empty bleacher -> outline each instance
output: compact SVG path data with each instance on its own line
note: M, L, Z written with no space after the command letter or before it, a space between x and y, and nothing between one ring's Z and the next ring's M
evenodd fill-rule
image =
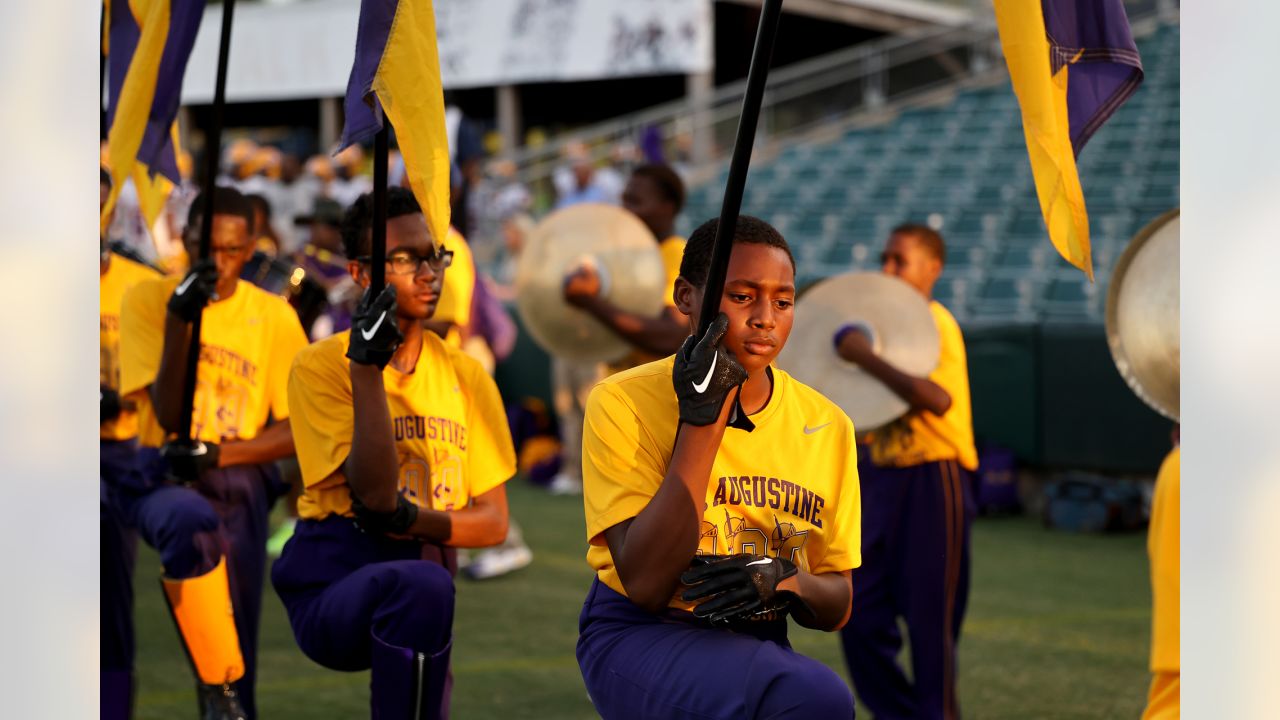
M832 142L793 145L750 171L742 212L767 218L785 234L796 252L800 286L835 273L878 267L879 251L890 228L904 221L924 222L940 229L948 242L948 264L934 294L964 323L1001 322L1101 322L1110 272L1128 240L1149 221L1179 204L1179 26L1165 25L1137 41L1146 76L1140 88L1094 136L1077 160L1089 212L1096 284L1066 263L1048 242L1034 189L1016 99L1006 80L998 86L964 91L945 106L909 109L885 124L849 130ZM691 189L681 228L687 234L698 221L717 215L727 167L712 181Z

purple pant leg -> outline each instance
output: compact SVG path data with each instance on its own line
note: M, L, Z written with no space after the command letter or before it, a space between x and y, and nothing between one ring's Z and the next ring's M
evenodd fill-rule
M273 569L273 582L284 603L299 647L312 660L333 670L356 671L373 668L371 707L378 720L408 720L411 709L421 706L424 718L447 717L449 700L447 675L454 607L454 584L448 571L439 564L411 558L422 555L421 545L373 537L354 530L349 519L332 517L323 521L302 520Z
M581 616L577 655L586 688L598 712L606 720L707 720L711 718L812 718L853 719L854 701L845 683L827 666L794 652L789 645L744 634L648 613L597 580L593 583Z
M131 442L100 441L100 566L101 574L100 597L100 716L107 720L127 720L131 713L133 690L133 666L135 654L135 638L133 622L133 574L136 555L136 532L125 523L116 501L119 486L124 476L134 471L135 444Z
M901 468L876 468L865 464L860 467L864 506L864 564L853 573L854 601L850 622L842 632L844 650L859 697L878 718L959 718L956 690L956 647L967 599L969 526L973 516L968 474L951 460ZM899 616L906 622L910 639L914 683L908 683L895 658L902 642L895 625Z

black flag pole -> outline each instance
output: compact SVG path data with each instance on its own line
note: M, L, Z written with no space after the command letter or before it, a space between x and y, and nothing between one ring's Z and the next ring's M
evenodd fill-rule
M223 0L222 11L220 41L210 128L205 145L206 172L202 192L203 205L198 257L193 259L193 264L210 256L212 230L214 211L213 194L219 167L227 69L230 39L235 0ZM202 313L197 315L192 323L180 409L178 437L193 445L195 440L191 431L202 325Z
M388 199L388 185L389 121L384 115L382 128L375 134L374 151L374 175L371 256L371 273L370 294L375 297L381 292L385 285L386 245L386 230Z
M764 0L763 7L750 63L742 109L736 135L722 207L713 244L712 255L706 282L697 336L702 337L720 310L726 273L738 219L764 92L783 0Z

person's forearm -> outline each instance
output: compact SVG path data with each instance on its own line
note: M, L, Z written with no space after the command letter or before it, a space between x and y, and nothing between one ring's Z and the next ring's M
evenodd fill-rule
M508 527L508 515L504 504L500 507L489 504L477 504L455 511L443 511L420 509L417 518L409 531L410 536L455 547L468 548L490 547L502 543L506 538Z
M353 398L353 432L351 449L344 466L344 474L353 493L371 510L389 513L396 508L399 476L399 464L381 370L378 366L353 363L349 364Z
M597 297L587 302L582 308L629 342L646 352L664 356L674 354L680 347L689 333L688 325L675 320L666 309L658 317L645 317L622 309L614 305L607 300Z
M658 490L643 510L627 524L619 553L613 558L621 580L631 600L644 609L656 611L666 606L676 589L680 576L688 567L697 550L701 531L702 510L715 457L725 430L728 415L733 403L732 397L726 404L717 423L703 427L681 425L668 469Z
M230 441L220 444L219 467L242 465L267 463L296 454L289 422L287 419L268 426L254 438L246 441Z
M163 349L157 375L149 389L151 401L156 414L157 421L167 433L177 432L180 421L182 398L190 339L190 325L169 312L165 316Z
M816 575L801 571L778 584L779 589L795 593L800 600L793 605L791 614L800 625L817 630L834 631L844 626L850 616L852 595L850 573L825 573Z
M951 397L945 390L927 378L914 377L899 370L878 356L873 355L859 356L847 354L843 345L839 348L841 356L848 361L856 363L868 373L886 385L893 392L909 404L913 410L924 410L940 416L946 413L951 404Z

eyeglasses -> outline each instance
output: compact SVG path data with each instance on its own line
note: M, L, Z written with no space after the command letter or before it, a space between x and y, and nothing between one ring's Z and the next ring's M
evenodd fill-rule
M428 255L424 255L408 250L398 250L387 256L386 261L392 274L403 275L416 273L424 263L434 271L440 271L450 266L455 252L446 250L436 251ZM372 256L359 256L356 260L366 264L372 262Z

